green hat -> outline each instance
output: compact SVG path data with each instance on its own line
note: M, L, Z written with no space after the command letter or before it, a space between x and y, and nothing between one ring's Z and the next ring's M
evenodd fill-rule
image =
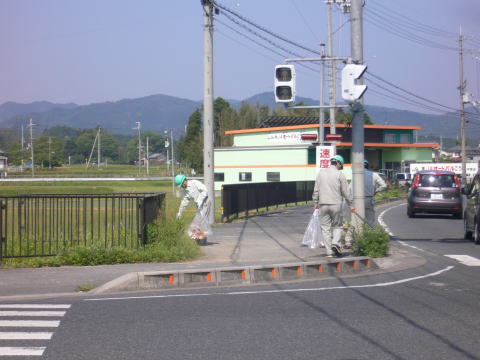
M342 165L344 164L344 160L342 156L340 155L336 155L330 160L334 160L341 163Z
M178 187L181 187L183 183L186 179L186 176L182 174L179 174L175 176L175 182Z
M364 160L364 165L369 165L369 164L368 160Z

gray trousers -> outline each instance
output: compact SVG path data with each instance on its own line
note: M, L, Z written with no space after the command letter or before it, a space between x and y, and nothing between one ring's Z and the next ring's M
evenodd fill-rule
M332 255L332 245L336 245L340 246L340 242L342 233L342 208L340 203L336 205L320 205L320 218L322 233L326 250L326 255Z

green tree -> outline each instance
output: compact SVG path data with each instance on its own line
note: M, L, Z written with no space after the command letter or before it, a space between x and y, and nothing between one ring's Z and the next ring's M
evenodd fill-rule
M44 167L57 167L63 165L63 143L57 139L53 137L47 136L42 136L34 141L34 156L35 164Z
M197 109L189 118L186 135L181 140L179 148L182 161L197 171L196 173L203 172L203 143L202 120L200 109Z

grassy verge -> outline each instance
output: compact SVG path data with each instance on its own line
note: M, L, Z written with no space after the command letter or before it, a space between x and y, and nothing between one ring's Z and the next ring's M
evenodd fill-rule
M57 256L47 257L6 259L3 267L33 267L69 265L78 266L109 264L136 263L147 262L170 262L185 261L194 258L200 254L200 250L196 243L187 237L185 231L185 221L170 220L160 224L158 223L150 224L147 231L148 244L143 248L133 249L118 247L106 248L98 244L87 247L79 246L69 247L60 252Z

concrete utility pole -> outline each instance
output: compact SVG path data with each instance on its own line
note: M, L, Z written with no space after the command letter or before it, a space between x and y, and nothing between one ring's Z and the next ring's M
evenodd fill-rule
M214 165L213 142L213 80L213 5L211 0L201 0L204 14L204 93L203 116L204 144L204 183L207 189L208 198L211 203L210 223L214 223L215 217L214 178Z
M362 100L352 105L353 116L352 123L352 171L353 193L354 204L357 213L361 219L365 219L365 201L364 178L364 131L363 108ZM351 11L350 15L351 29L351 50L352 62L358 64L363 64L363 17L362 0L351 0ZM358 220L356 216L352 217L356 220L353 225L357 231L361 231L362 222Z
M28 126L30 129L30 139L31 157L32 175L33 178L34 176L34 154L33 135L33 126L37 125L32 123L32 119L30 118L29 124Z
M172 193L175 193L175 186L174 179L175 175L174 164L174 150L173 133L173 129L170 129L171 143L171 161L172 179Z
M335 109L336 101L336 74L335 70L336 66L336 62L332 60L328 62L329 76L329 95L330 115L330 133L335 135L336 131L336 120L335 115L336 107ZM327 54L328 58L333 58L333 33L332 8L332 4L335 0L326 0L327 10L327 33L328 37L327 46Z
M101 156L100 138L101 134L101 127L98 127L98 140L97 157L97 168L100 168Z
M466 185L466 154L465 127L465 113L464 104L465 84L464 75L463 44L464 38L462 33L462 29L460 26L459 45L459 63L460 83L459 87L460 97L460 124L461 146L462 170L461 180L463 185Z
M133 129L138 131L138 175L140 175L141 167L141 131L140 133L141 126L141 122L136 122L136 124L137 126Z
M149 139L147 135L146 142L146 161L147 177L149 174Z
M49 136L48 144L49 160L49 169L51 169L51 137Z
M321 62L320 79L320 97L319 120L319 124L318 141L320 146L323 146L325 137L324 130L325 119L324 118L324 108L323 110L324 102L324 66L325 62L323 61ZM321 57L324 58L325 56L325 44L321 43L323 44L320 44L321 50Z

